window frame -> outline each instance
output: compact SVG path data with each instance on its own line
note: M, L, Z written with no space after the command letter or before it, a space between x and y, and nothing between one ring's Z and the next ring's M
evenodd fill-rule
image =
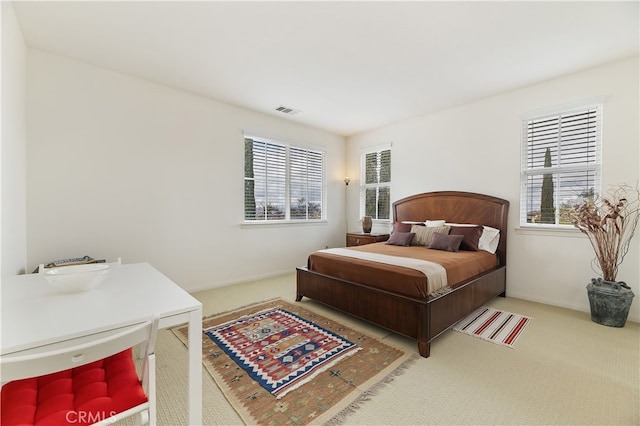
M245 146L245 153L243 157L245 168L243 171L243 203L242 224L254 226L292 224L322 223L327 221L327 154L325 149L318 147L305 146L304 144L295 144L269 138L247 134L244 134L243 141L243 146ZM272 146L284 148L285 152L284 157L284 219L269 219L267 215L261 219L247 219L247 187L246 182L252 179L255 181L255 176L252 178L248 177L246 171L246 140L250 140ZM320 180L321 190L321 211L320 218L308 218L308 210L307 213L307 218L291 218L292 208L291 196L292 192L292 158L291 151L294 150L312 152L319 155L321 159L321 176ZM305 190L309 189L308 182Z
M564 217L563 212L569 202L573 200L572 204L578 203L585 192L588 193L590 184L586 186L582 192L571 197L566 196L567 186L562 186L561 179L570 179L572 173L578 176L582 174L593 182L593 193L600 193L602 189L602 156L604 105L604 97L596 97L580 101L529 112L521 115L521 151L520 212L519 223L520 229L548 231L566 231L575 229L572 224L562 223ZM555 157L556 161L567 153L567 140L562 138L562 129L566 130L569 125L564 123L562 118L578 114L585 114L594 111L594 133L592 141L585 139L584 144L593 143L593 161L588 161L589 148L584 148L584 152L579 152L587 160L579 164L556 164L548 167L528 166L534 154L530 152L529 143L529 127L532 122L539 123L546 120L558 119L558 126ZM533 176L540 176L543 181L545 175L552 175L553 189L554 223L541 223L529 222L531 201L530 180ZM542 204L542 192L540 196ZM541 172L546 169L546 173ZM542 207L540 213L542 217Z
M392 209L392 171L391 167L392 163L391 154L392 148L392 144L390 143L374 147L363 148L360 153L360 204L359 209L360 213L360 217L367 216L366 211L366 190L369 189L374 188L378 189L382 187L388 187L389 197L387 209L390 217L381 219L376 216L372 216L373 223L387 224L392 222L393 218ZM383 151L389 151L389 178L388 182L382 182L366 183L366 158L368 154L376 153L377 155L381 157Z

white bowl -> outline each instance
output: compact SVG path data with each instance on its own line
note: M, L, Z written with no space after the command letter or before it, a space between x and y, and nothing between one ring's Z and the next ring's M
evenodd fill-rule
M109 272L110 265L106 264L84 264L53 268L45 271L45 278L56 290L67 293L88 291L96 288L103 282Z

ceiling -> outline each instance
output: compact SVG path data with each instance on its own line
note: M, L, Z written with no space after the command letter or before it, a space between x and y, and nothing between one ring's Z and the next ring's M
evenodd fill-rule
M639 2L419 2L367 1L343 2L227 2L143 1L17 2L13 3L27 45L257 111L263 112L346 136L465 103L622 58L639 55ZM301 111L292 117L273 110L281 105Z

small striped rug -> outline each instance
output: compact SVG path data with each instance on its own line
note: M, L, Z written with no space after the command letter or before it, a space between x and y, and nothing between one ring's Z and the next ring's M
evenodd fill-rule
M454 330L498 344L507 346L512 348L521 334L532 318L487 307L481 307L464 319L458 322L453 328Z

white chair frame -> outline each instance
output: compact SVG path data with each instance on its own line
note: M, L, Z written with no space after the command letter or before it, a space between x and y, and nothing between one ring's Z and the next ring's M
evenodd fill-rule
M133 347L139 344L143 351L144 356L140 379L148 401L130 409L100 421L96 425L110 425L116 421L140 412L139 423L156 425L156 378L155 345L158 331L159 315L155 315L148 321L128 327L124 327L95 340L87 340L70 347L55 347L47 351L36 351L24 355L14 356L8 355L0 357L0 368L3 384L9 381L39 376L65 370L94 362Z

